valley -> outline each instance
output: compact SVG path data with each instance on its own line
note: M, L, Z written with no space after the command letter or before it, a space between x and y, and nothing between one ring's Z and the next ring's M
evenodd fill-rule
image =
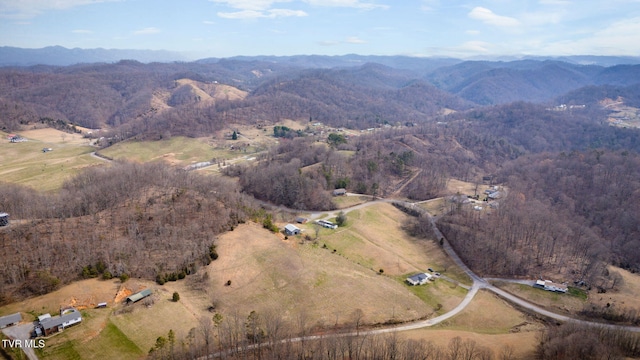
M310 69L277 62L235 60L207 63L144 64L129 62L75 66L71 68L0 69L0 136L0 211L10 214L9 226L0 227L0 279L0 316L21 312L23 325L68 306L80 310L82 322L46 339L46 347L34 350L37 358L196 358L205 356L270 358L285 354L319 358L333 350L344 357L355 348L367 359L394 346L403 355L413 347L436 358L457 349L470 349L476 358L538 359L541 349L552 349L572 331L593 340L599 351L636 356L640 350L638 303L640 256L637 245L639 204L640 134L633 124L639 80L630 67L583 67L558 61L462 62L437 67L394 68L379 64ZM568 293L554 293L530 286L540 278L567 285ZM420 272L435 277L425 285L409 286L406 278ZM126 297L148 288L152 295L128 305ZM563 111L549 111L557 103L580 105ZM322 219L339 225L334 229L321 227L314 221ZM285 233L285 226L294 224L301 234ZM574 79L559 86L566 71ZM630 123L608 126L623 118Z

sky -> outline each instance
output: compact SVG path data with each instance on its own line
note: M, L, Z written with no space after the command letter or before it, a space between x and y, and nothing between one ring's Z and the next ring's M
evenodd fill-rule
M489 0L477 1L431 0L0 0L0 46L35 48L58 45L70 48L142 49L179 51L191 58L267 55L337 55L352 54L371 55L446 56L462 58L535 55L541 56L592 55L613 55L640 56L640 0Z

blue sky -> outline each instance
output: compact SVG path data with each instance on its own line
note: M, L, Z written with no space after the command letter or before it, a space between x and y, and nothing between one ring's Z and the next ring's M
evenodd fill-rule
M476 57L511 55L623 55L640 56L640 0L487 0L483 1L429 0L125 0L0 0L0 45L32 48L59 45L70 48L159 49L186 52L193 58L244 55L286 55L309 54L338 55L344 54Z

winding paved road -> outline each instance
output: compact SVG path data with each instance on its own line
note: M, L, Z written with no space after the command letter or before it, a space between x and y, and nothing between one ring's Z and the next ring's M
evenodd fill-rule
M448 241L436 226L434 218L424 209L419 207L414 203L390 199L378 198L374 200L343 209L317 212L313 211L297 210L262 202L266 206L286 212L293 213L311 213L311 220L322 216L333 215L337 212L342 211L346 213L379 203L400 203L420 211L427 215L432 224L437 237L443 240L443 249L451 259L472 279L472 284L467 294L459 305L450 311L434 318L399 325L348 333L339 333L320 335L314 335L285 339L280 341L281 343L317 340L327 336L342 337L361 335L372 335L419 329L436 325L458 314L468 306L480 289L486 289L523 308L549 318L564 322L572 322L585 325L596 326L635 332L640 332L640 327L607 324L590 321L576 319L549 311L496 287L489 283L489 280L496 280L530 284L532 281L509 279L485 279L474 273L460 258L450 245ZM248 345L242 349L231 349L224 352L218 352L200 359L214 358L239 351L248 350L271 345L267 343ZM362 196L358 194L349 194L349 196Z
M360 332L360 334L376 334L400 331L412 330L435 325L456 315L465 309L480 289L486 289L523 308L549 318L564 322L573 322L581 324L612 328L635 332L640 332L640 327L616 325L576 319L549 311L492 285L488 280L497 280L529 284L533 281L509 279L485 279L476 274L463 262L437 227L434 218L424 209L413 203L391 199L377 198L377 199L350 207L338 210L324 211L319 212L289 209L285 207L269 205L283 211L295 213L310 212L312 219L328 215L335 215L339 211L349 212L379 203L400 203L406 206L411 207L427 215L432 224L435 233L438 238L443 240L443 248L447 255L472 279L472 284L466 296L459 305L447 313L431 319L378 329ZM349 196L361 196L363 195L350 193ZM312 339L315 337L307 337L306 339ZM344 333L339 336L346 336Z

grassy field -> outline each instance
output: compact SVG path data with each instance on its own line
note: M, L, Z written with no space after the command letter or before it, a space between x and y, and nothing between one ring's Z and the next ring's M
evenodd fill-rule
M513 358L522 359L526 358L533 352L538 341L538 333L544 326L516 310L506 302L494 294L481 290L474 298L470 305L458 315L434 327L401 333L402 338L421 339L426 339L441 347L446 348L450 340L455 337L459 337L464 340L474 340L478 345L490 348L497 358L505 346L510 346L515 350Z
M433 216L438 216L443 214L448 211L446 198L442 197L423 202L418 205L425 209Z
M535 304L537 304L541 306L560 313L575 313L580 310L582 310L587 301L584 295L584 292L570 292L565 294L542 290L528 285L508 283L503 283L497 282L496 285L505 290Z
M276 310L290 320L304 312L311 322L317 324L335 324L337 317L339 323L344 322L349 315L358 308L364 312L366 323L381 323L395 315L397 320L407 320L429 315L432 310L393 278L379 275L377 271L357 263L343 255L308 241L304 242L301 236L290 237L287 241L280 235L276 236L256 225L247 224L220 237L217 248L222 257L208 266L211 282L209 287L213 294L217 294L221 311L226 312L237 311L245 316L252 310L262 313ZM231 286L225 286L227 279L232 281Z
M147 162L161 160L167 161L172 164L185 166L194 163L213 160L213 158L220 159L228 159L242 155L241 153L224 148L213 146L207 142L207 139L197 139L177 136L167 140L151 141L138 142L140 141L127 141L115 144L107 149L100 150L100 154L116 159L124 159L142 162Z
M357 205L371 200L371 197L367 196L334 196L332 199L333 203L339 208L337 209L342 209Z
M7 133L0 133L0 180L25 185L41 191L50 191L59 189L65 180L77 173L83 168L90 166L104 165L105 162L90 155L95 149L88 145L88 140L84 139L78 134L70 134L52 129L46 128L20 132L19 134L29 141L11 144L7 139ZM45 153L41 150L48 147L54 150Z

